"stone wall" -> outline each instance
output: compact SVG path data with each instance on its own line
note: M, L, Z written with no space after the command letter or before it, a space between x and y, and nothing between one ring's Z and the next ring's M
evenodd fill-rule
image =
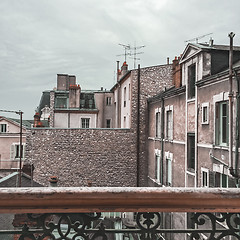
M87 186L88 182L91 182L93 186L103 187L101 186L122 187L136 186L136 137L133 131L126 129L32 129L27 133L26 156L26 161L33 163L35 168L34 173L34 179L45 186L49 185L48 180L51 175L59 177L58 186L71 186L75 187L80 186Z
M148 164L147 149L148 127L148 118L147 99L156 95L162 91L166 88L170 88L172 85L172 64L168 64L166 65L162 65L143 68L140 69L140 130L140 137L139 170L139 186L147 186ZM138 85L137 80L138 74L138 70L133 70L132 73L132 122L131 126L135 131L137 128L137 103Z

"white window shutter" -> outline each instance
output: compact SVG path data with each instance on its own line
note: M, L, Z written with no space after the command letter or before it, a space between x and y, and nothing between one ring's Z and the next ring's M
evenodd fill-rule
M12 144L10 150L10 160L14 160L15 154L15 146L16 145Z

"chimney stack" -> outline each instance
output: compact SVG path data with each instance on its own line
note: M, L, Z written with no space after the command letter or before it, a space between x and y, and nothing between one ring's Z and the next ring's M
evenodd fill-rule
M178 88L182 86L182 76L181 65L179 64L180 60L180 57L175 56L175 60L174 58L172 66L173 74L173 85L176 87L174 88Z
M50 176L49 181L49 187L57 187L57 184L58 180L57 176Z
M128 64L125 62L127 61L125 61L122 66L121 69L122 76L126 74L128 70Z

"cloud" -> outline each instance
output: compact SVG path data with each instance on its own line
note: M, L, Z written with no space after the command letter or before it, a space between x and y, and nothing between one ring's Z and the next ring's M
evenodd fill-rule
M61 73L75 74L83 89L98 89L102 86L109 89L114 85L114 72L116 68L116 60L124 61L124 56L115 56L124 53L124 49L118 43L133 45L136 41L137 46L147 45L140 51L145 53L139 55L141 66L147 66L165 63L167 57L173 58L184 50L186 40L212 32L215 43L228 44L228 33L233 30L236 34L234 43L240 45L239 30L238 24L240 17L238 11L240 7L240 2L233 0L215 0L211 1L205 0L201 1L193 0L124 0L120 1L114 0L50 0L33 1L29 0L0 0L0 64L1 68L0 75L0 108L23 109L25 118L32 118L35 108L38 104L42 91L53 88L56 84L56 74ZM133 68L133 59L128 59L130 68ZM208 41L209 36L200 40Z

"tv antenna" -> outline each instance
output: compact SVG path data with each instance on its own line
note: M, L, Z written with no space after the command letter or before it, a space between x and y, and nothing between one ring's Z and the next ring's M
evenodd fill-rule
M147 47L145 45L137 46L136 45L136 41L134 44L134 47L129 49L133 50L133 54L134 64L134 70L136 67L136 61L139 60L141 59L139 57L138 59L136 55L145 53L143 52L137 52L137 50L142 48Z
M127 55L130 55L131 57L131 52L126 52L131 50L129 49L131 49L129 43L128 45L122 44L119 43L118 45L122 46L124 49L125 53L124 54L116 55L117 56L125 56L125 61L126 63L126 59Z
M185 43L190 42L196 41L197 44L198 42L198 40L210 35L214 34L213 33L210 33L196 37L195 38L184 41Z
M127 44L117 44L123 47L125 52L124 54L116 55L117 56L125 56L125 63L126 61L127 56L133 56L132 59L134 59L134 70L136 66L136 61L141 59L137 57L138 54L142 54L145 52L137 52L137 50L145 47L145 45L137 46L136 47L136 43L135 42L134 47L131 47L130 44L126 45ZM132 52L133 50L133 54Z

